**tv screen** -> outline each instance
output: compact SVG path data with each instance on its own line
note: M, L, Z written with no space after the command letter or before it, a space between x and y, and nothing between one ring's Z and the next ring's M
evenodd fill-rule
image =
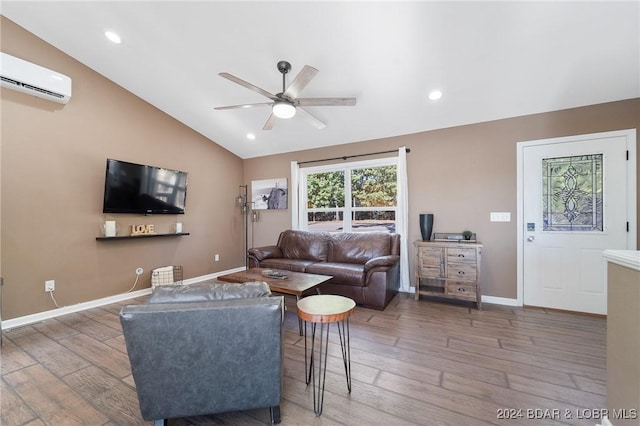
M103 209L103 213L130 213L153 214L184 214L187 186L187 173L175 170L126 162L113 159L107 159Z

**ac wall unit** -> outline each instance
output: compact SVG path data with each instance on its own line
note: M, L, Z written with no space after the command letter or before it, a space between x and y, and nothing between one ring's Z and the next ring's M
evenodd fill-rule
M26 93L31 95L61 103L66 104L70 98L72 93L72 85L71 78L67 76L21 59L0 51L0 74L1 82L0 86Z

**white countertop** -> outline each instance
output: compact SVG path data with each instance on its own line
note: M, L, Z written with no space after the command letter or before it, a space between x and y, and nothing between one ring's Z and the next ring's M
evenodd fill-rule
M636 270L640 271L640 251L634 250L605 250L603 253L604 259L608 261L626 267Z

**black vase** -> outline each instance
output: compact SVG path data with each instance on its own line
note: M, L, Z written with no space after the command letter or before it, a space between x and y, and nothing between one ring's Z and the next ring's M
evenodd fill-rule
M420 228L423 241L430 241L433 227L433 214L429 213L424 214L419 214L420 222Z

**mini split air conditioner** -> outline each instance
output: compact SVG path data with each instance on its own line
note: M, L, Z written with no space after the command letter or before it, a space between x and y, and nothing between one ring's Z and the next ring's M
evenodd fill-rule
M72 85L71 78L67 76L7 54L0 51L0 70L1 86L60 103L66 104L70 98L72 93Z

